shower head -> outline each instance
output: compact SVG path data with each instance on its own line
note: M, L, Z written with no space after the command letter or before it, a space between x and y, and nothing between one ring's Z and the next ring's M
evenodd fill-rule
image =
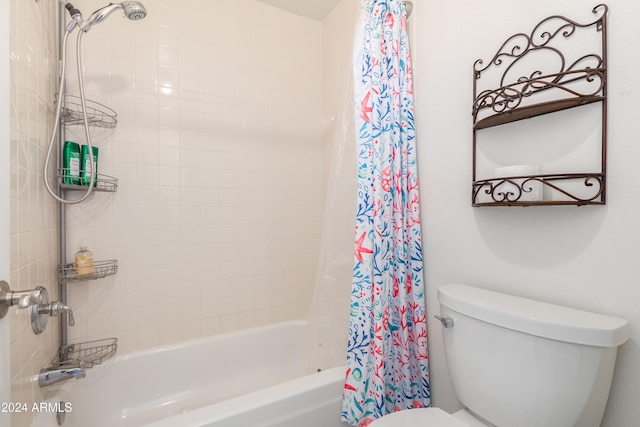
M127 18L131 20L137 20L142 19L146 17L147 13L146 9L143 4L137 1L128 1L121 3L123 5L124 13Z
M91 26L100 22L107 18L112 12L118 9L122 9L126 18L133 20L143 19L148 14L143 4L137 1L126 1L121 3L112 3L102 8L97 10L86 20L84 25L80 27L86 32Z

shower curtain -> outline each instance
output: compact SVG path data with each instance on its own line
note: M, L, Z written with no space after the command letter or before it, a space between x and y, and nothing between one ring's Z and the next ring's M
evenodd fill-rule
M406 13L402 0L363 0L362 14L354 51L354 85L356 109L356 133L358 156L358 195L356 221L355 250L350 314L346 380L344 386L342 420L348 424L365 426L381 416L399 410L430 406L425 297L424 293L422 249L412 90L412 73L406 26Z

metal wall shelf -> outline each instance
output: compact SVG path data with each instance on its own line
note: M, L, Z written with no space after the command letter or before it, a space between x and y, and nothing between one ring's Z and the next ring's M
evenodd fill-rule
M117 124L117 113L110 108L100 103L86 99L85 103L87 115L87 120L90 127L115 128ZM68 126L84 126L85 124L81 99L74 95L65 95L61 113L61 119L64 124Z
M606 176L607 89L606 26L607 6L601 3L591 11L599 17L594 21L583 25L559 15L550 16L539 22L530 34L518 33L507 39L487 65L480 58L474 63L473 82L473 158L472 207L491 206L596 205L605 204ZM594 154L600 157L600 171L576 173L477 178L478 149L477 132L484 129L587 105L601 103L601 151ZM598 46L592 51L574 53L570 38L579 32L598 33ZM531 191L531 183L540 183L548 193L560 197L548 200L530 201L521 198ZM496 88L480 89L481 80L498 83ZM549 64L554 64L558 68L548 71ZM571 51L573 55L569 64L567 51ZM574 190L576 182L582 183L578 191ZM547 67L544 72L540 67Z
M603 96L582 96L576 98L564 99L502 111L483 119L477 121L474 126L474 130L479 130L510 123L516 121L536 117L541 115L548 114L604 100Z
M79 182L80 178L71 174L69 169L60 168L58 174L58 183L60 187L66 190L77 191L87 191L87 185L74 184L68 183L74 181ZM104 174L97 174L94 186L94 191L105 192L116 192L118 185L118 179Z
M579 173L571 174L549 174L534 176L517 176L502 178L494 178L485 180L475 181L473 185L473 199L475 207L488 206L538 206L561 205L575 205L579 206L593 204L605 204L601 199L605 184L603 175L599 174ZM542 200L538 201L526 200L526 194L532 191L531 183L541 183L543 189L563 196L565 200ZM584 190L579 196L563 188L562 182L567 180L581 182Z
M117 351L117 338L109 338L105 339L90 341L81 343L69 344L59 349L59 353L52 362L52 366L56 368L75 368L79 367L86 368L91 368L114 356Z
M60 265L58 269L59 277L59 281L63 283L77 282L90 280L94 280L110 276L116 274L118 269L117 260L108 260L104 261L94 261L94 272L90 274L78 275L76 273L76 268L75 263Z

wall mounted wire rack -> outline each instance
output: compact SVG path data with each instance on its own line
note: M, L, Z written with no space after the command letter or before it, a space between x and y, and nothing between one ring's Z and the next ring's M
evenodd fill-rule
M607 33L606 18L608 10L606 5L602 4L593 8L592 12L598 17L590 23L582 24L562 16L554 15L539 22L529 34L519 33L508 38L502 45L486 66L481 58L473 64L473 149L472 206L592 205L605 204L606 173L607 103ZM599 157L600 170L574 173L564 173L478 178L478 132L492 127L587 105L601 103L601 151L593 154ZM534 183L540 183L553 197L548 200L530 201L525 197ZM597 42L589 46L584 53L580 44L572 44L572 37L580 32L595 33ZM480 86L486 80L496 85L483 90ZM581 187L579 191L575 191L575 185L567 185L568 181Z
M117 338L106 338L108 339L97 340L79 343L71 344L61 347L58 354L52 362L52 366L56 368L71 368L76 367L91 368L102 363L113 356L117 351Z
M117 113L110 108L100 103L87 99L85 101L88 122L90 127L115 128L117 124ZM64 102L62 106L61 115L62 122L68 126L78 125L83 126L85 125L83 110L80 97L68 94L64 96Z

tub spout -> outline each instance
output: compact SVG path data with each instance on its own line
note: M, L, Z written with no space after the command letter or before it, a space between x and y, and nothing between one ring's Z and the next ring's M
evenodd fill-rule
M77 367L65 369L54 369L50 368L42 369L38 377L38 382L40 387L44 387L53 384L73 378L79 379L80 378L84 378L86 374L84 367L80 366L81 367Z

